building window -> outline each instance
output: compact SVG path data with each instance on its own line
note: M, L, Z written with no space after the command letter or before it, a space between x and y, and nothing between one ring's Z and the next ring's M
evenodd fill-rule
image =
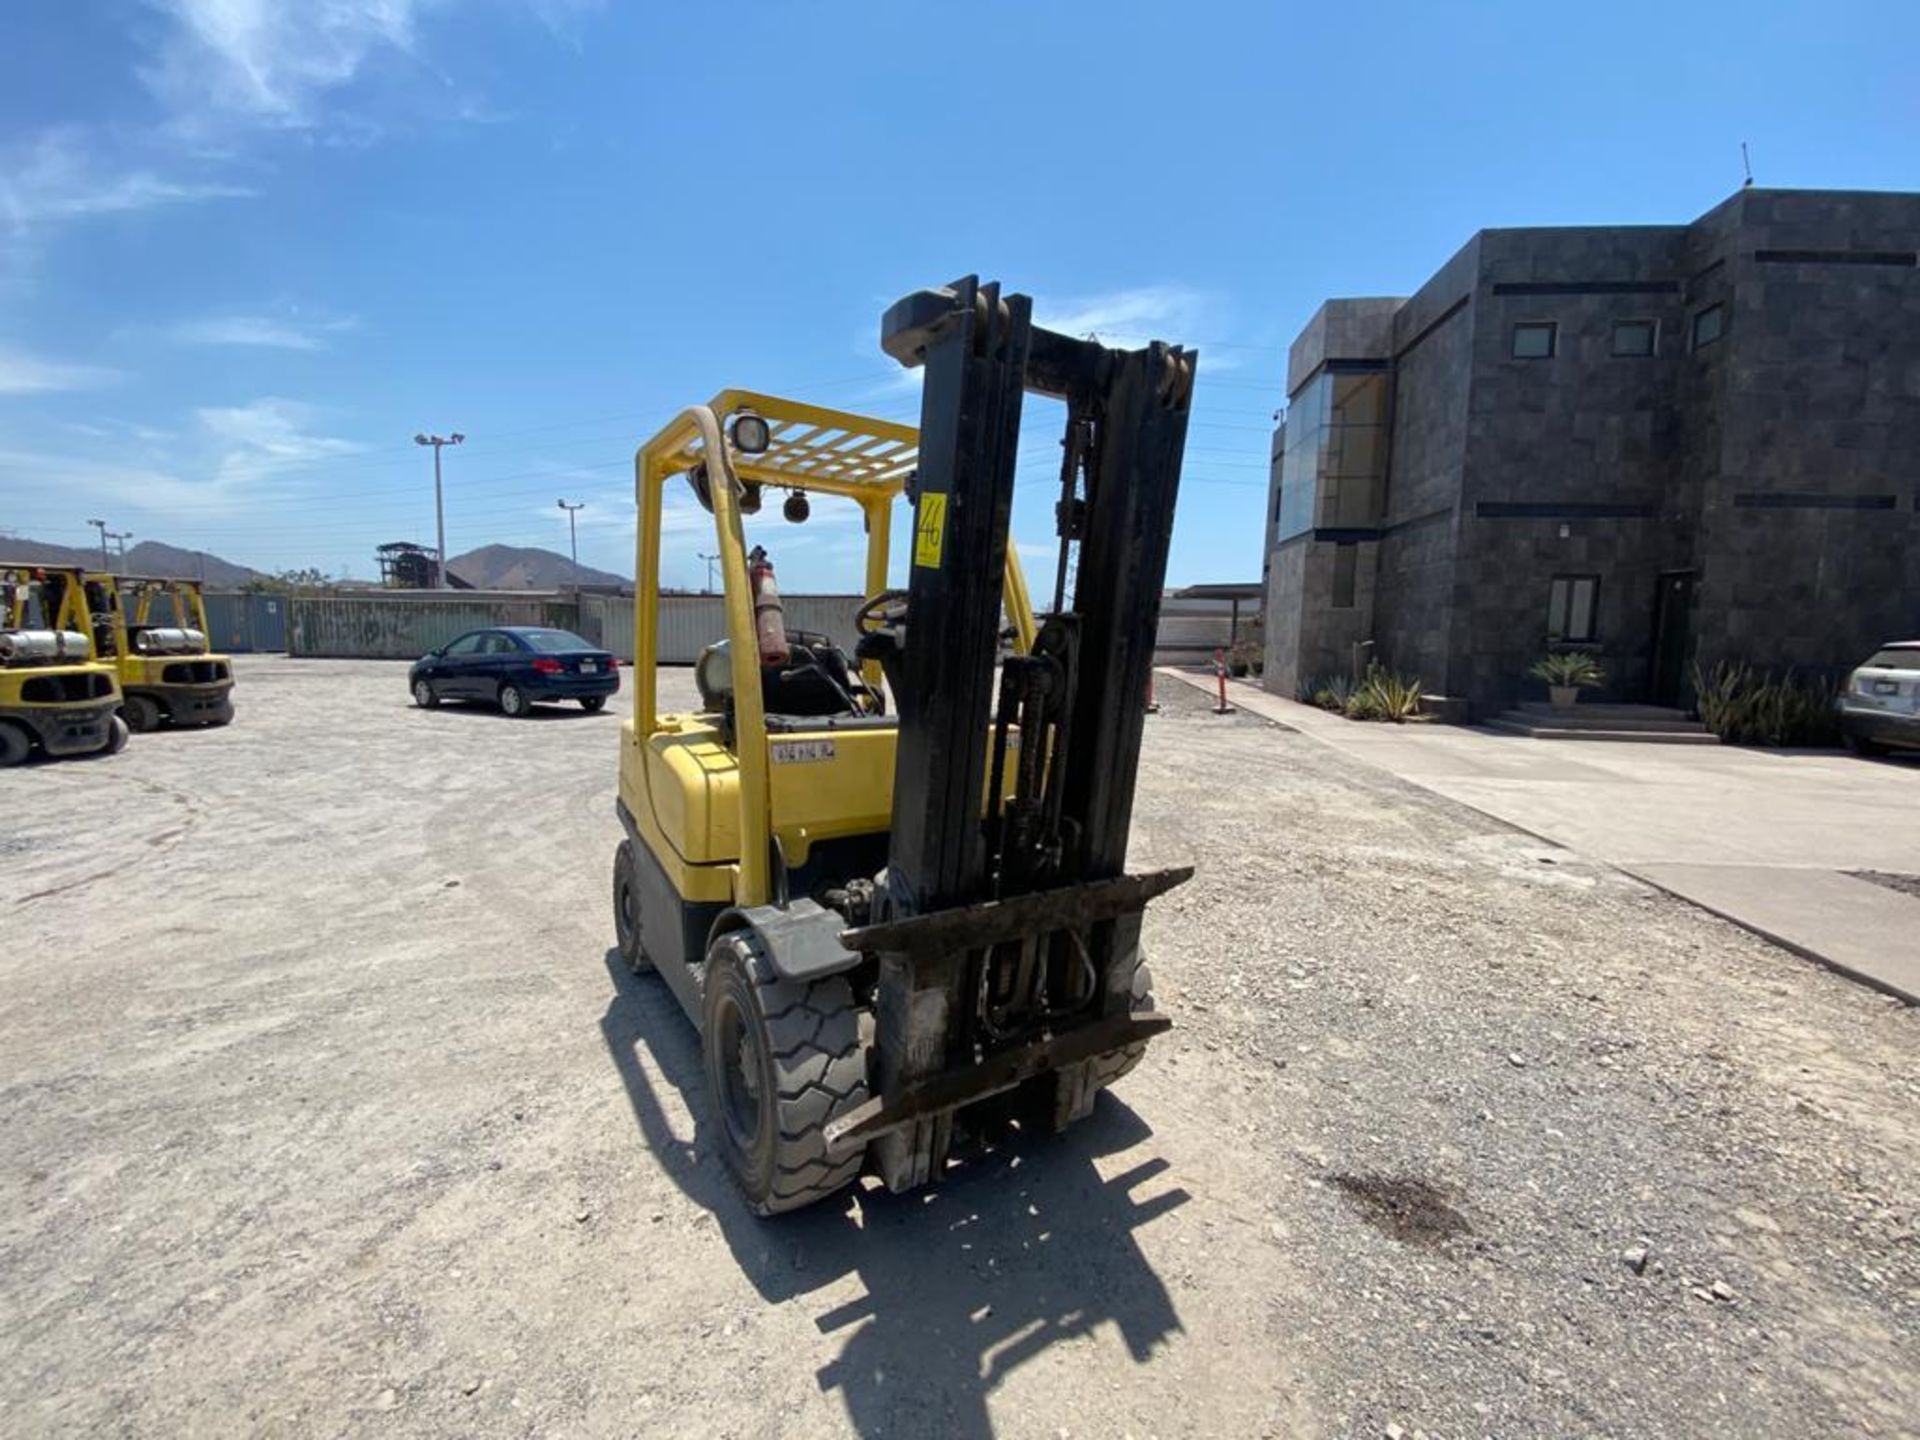
M1719 340L1724 333L1725 315L1724 304L1715 304L1695 313L1692 322L1692 349L1697 351Z
M1521 322L1512 327L1511 354L1513 358L1531 359L1552 358L1555 353L1557 333L1557 324L1553 322Z
M1563 575L1552 578L1549 600L1547 636L1550 643L1590 643L1596 639L1597 598L1599 577L1595 575Z
M1332 608L1346 609L1355 607L1358 544L1350 541L1336 544L1334 553L1330 604Z
M1656 354L1658 323L1652 320L1615 321L1612 331L1611 354L1616 357L1647 357Z

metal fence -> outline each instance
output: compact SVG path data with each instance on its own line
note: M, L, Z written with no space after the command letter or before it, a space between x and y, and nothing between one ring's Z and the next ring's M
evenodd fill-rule
M276 594L207 591L203 595L212 649L227 653L279 652L286 650L288 597Z
M590 593L526 592L373 591L284 597L208 596L209 620L223 649L279 648L256 639L246 645L223 642L222 620L215 618L215 602L280 600L286 651L293 656L413 659L469 630L497 625L548 625L573 630L630 663L634 655L634 597ZM1257 601L1217 599L1166 598L1163 605L1154 654L1158 663L1199 663L1247 633L1258 611ZM726 636L724 604L720 595L665 595L660 598L658 658L662 664L692 664L706 645ZM794 594L782 598L788 627L827 635L848 652L855 646L853 618L864 596ZM256 608L253 637L268 633Z
M391 592L295 595L288 599L287 654L298 657L413 659L474 629L502 625L536 625L570 629L576 627L579 609L573 598L542 592Z

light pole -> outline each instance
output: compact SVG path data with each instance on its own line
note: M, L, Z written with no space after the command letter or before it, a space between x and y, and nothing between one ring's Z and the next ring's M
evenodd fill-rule
M441 451L444 446L462 444L465 438L463 434L456 431L445 437L418 432L414 438L416 445L432 447L434 455L435 496L437 541L436 588L447 589L443 494L441 468Z
M111 532L103 531L103 537L113 539L117 544L121 575L126 575L126 540L134 537L132 532Z
M101 519L90 519L86 522L99 531L103 571L111 571L111 566L108 551L108 534L106 522Z
M706 562L707 566L706 584L703 593L713 593L713 568L716 561L720 558L718 554L708 554L696 551L696 557Z
M577 549L576 512L585 507L585 501L570 504L562 498L557 500L557 505L568 513L569 522L572 581L577 591L579 584Z

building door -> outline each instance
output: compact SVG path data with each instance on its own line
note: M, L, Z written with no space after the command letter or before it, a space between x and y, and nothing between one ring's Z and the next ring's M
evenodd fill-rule
M1691 649L1691 613L1696 576L1694 571L1662 572L1659 578L1655 603L1649 700L1652 704L1675 707L1681 705L1690 688L1687 667Z

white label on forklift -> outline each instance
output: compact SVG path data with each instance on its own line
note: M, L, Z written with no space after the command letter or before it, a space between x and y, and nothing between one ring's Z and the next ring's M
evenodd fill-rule
M835 756L835 742L830 739L771 741L771 757L774 764L814 763L833 760Z

